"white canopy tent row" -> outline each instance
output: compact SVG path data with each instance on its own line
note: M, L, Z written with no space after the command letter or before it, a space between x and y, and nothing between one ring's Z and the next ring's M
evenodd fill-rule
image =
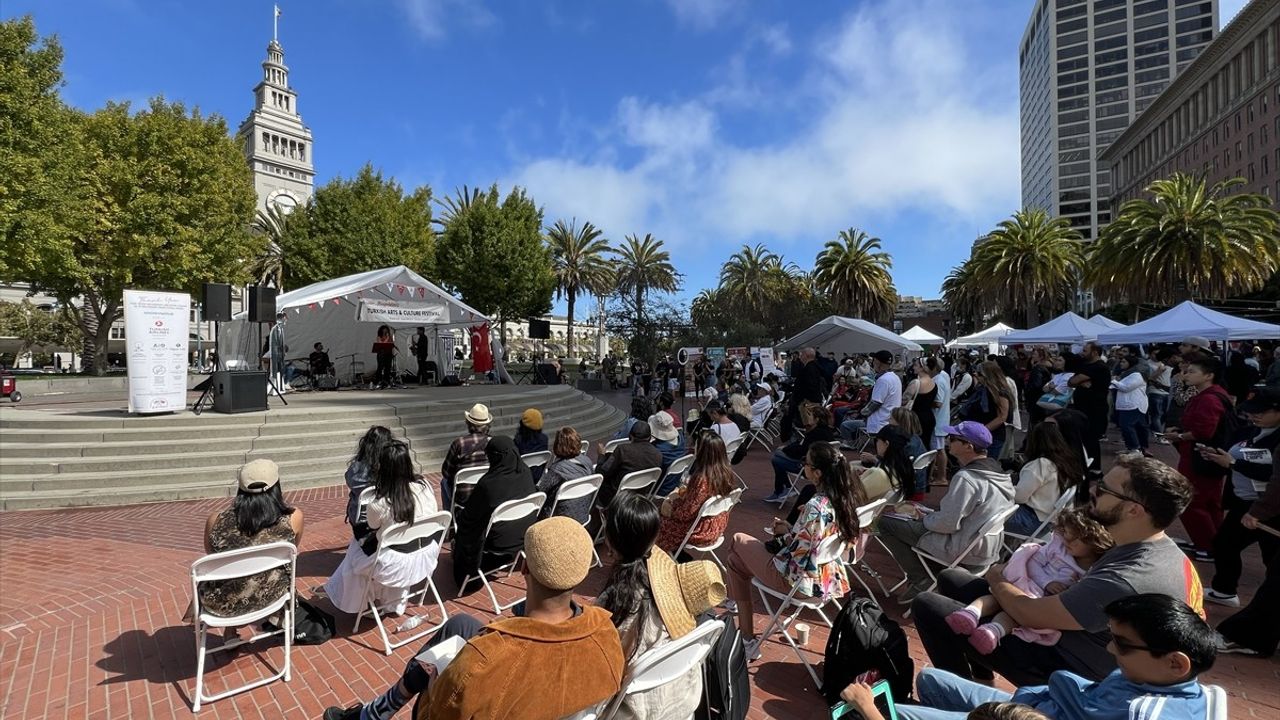
M323 342L339 378L345 383L356 373L371 374L377 366L372 349L378 328L384 324L392 328L398 350L398 370L416 372L416 360L409 349L417 327L424 327L430 344L430 353L441 375L450 373L454 363L452 331L486 323L488 318L404 266L394 266L315 283L277 296L277 312L285 312L287 359L304 359L297 365L303 368L315 342ZM222 350L230 368L258 369L268 326L249 322L244 311L223 327ZM490 346L497 343L491 334ZM495 351L495 364L501 355Z
M1097 340L1100 335L1110 331L1109 327L1084 318L1072 312L1067 312L1053 320L1031 329L1009 333L1002 338L1001 343L1007 345L1026 345L1060 343L1081 344L1085 342Z
M829 316L803 331L779 343L777 349L794 352L807 347L819 348L823 352L842 354L866 354L881 350L887 350L896 354L909 352L922 353L922 347L915 342L903 338L888 330L861 319L836 316Z
M1109 331L1100 335L1098 340L1106 345L1150 343L1176 343L1189 336L1198 336L1224 344L1224 349L1228 342L1239 340L1280 339L1280 325L1271 324L1233 316L1201 306L1191 301L1186 301L1160 314L1127 327Z
M945 339L926 330L917 324L899 335L903 339L923 345L941 345L945 343Z
M1091 322L1112 329L1118 329L1128 327L1128 326L1122 323L1118 322L1100 314L1097 314L1087 319Z
M1009 334L1018 330L1002 323L996 324L979 332L958 338L946 344L946 348L979 347L986 347L990 353L998 352L998 345L1005 344L1004 337Z

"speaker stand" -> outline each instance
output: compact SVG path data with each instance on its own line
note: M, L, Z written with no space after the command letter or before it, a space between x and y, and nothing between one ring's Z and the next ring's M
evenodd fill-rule
M268 388L268 400L273 393L286 407L289 404L282 391L275 379L276 375L269 375L267 380Z
M223 362L220 350L220 321L213 321L215 328L215 348L214 353L215 361L213 369L208 378L198 385L196 389L201 389L202 393L192 406L192 413L198 416L206 409L213 406L213 400L214 374L222 368Z

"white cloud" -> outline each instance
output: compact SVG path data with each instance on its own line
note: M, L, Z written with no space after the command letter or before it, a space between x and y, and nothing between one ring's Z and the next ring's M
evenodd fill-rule
M411 26L418 35L427 40L434 41L442 39L447 35L447 23L454 23L469 27L484 27L496 23L496 17L478 0L397 0L397 4Z
M680 23L701 30L706 30L715 26L726 16L733 6L733 0L666 0L667 4L671 9Z

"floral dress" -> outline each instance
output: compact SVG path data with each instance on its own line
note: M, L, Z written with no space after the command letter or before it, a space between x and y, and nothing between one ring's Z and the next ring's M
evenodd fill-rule
M699 514L704 503L712 497L710 484L703 475L692 477L687 486L677 493L673 493L671 501L671 513L669 517L662 518L657 541L658 546L669 553L674 552L680 545L694 520ZM727 526L728 511L712 517L701 519L690 540L690 544L703 546L711 543L722 536Z
M831 598L844 596L850 588L844 565L838 559L819 567L815 561L815 555L823 540L839 530L829 498L825 494L817 493L810 499L788 535L783 538L786 545L773 559L775 568L794 586L798 585L798 592L811 597Z
M289 574L288 568L281 567L244 578L203 582L199 587L201 611L222 617L232 617L253 611L280 597L288 590ZM290 523L291 515L282 515L275 525L263 529L252 537L242 534L238 528L234 510L229 508L218 515L210 532L209 543L213 553L282 541L296 543L296 536Z

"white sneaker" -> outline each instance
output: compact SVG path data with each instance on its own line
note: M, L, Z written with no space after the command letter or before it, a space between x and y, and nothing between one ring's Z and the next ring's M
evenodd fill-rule
M1238 608L1241 604L1238 595L1221 593L1211 588L1205 588L1204 593L1204 599L1209 602L1233 608Z

